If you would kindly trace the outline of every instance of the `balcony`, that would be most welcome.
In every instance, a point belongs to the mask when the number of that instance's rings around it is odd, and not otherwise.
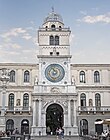
[[[17,106],[11,107],[6,106],[5,109],[5,114],[9,113],[13,113],[14,114],[18,113],[22,114],[23,113],[27,113],[31,114],[32,110],[32,108],[30,107]],[[1,108],[0,106],[0,110],[1,112]]]
[[[96,106],[84,106],[86,107],[82,106],[79,106],[78,109],[79,114],[85,113],[89,114],[90,113],[97,114],[95,113],[100,113],[105,114],[106,113],[110,113],[110,106],[98,106],[100,107]]]

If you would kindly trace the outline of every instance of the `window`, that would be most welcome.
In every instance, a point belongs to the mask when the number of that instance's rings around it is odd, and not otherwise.
[[[80,96],[80,98],[81,108],[87,107],[86,106],[86,96],[83,92]]]
[[[88,135],[88,121],[86,119],[82,119],[80,122],[80,134],[83,135]]]
[[[26,70],[24,73],[24,82],[29,82],[30,76],[29,71]]]
[[[14,94],[12,93],[10,94],[9,95],[9,100],[8,105],[10,110],[13,110],[14,108]]]
[[[23,136],[24,132],[25,134],[29,134],[29,121],[27,119],[23,119],[21,122],[21,133]]]
[[[59,45],[59,36],[55,36],[55,45]]]
[[[50,45],[59,45],[59,36],[55,36],[55,38],[52,34],[50,37]]]
[[[23,96],[23,109],[28,109],[29,105],[29,96],[26,92]]]
[[[54,37],[52,36],[50,36],[50,45],[54,45]]]
[[[82,71],[80,73],[80,81],[81,83],[85,83],[85,73],[86,72]]]
[[[13,69],[10,73],[10,82],[15,82],[15,71]]]
[[[99,83],[100,81],[100,75],[98,71],[95,71],[94,74],[94,81],[95,83]]]
[[[62,28],[63,27],[59,26],[59,30],[62,30]]]
[[[54,24],[52,25],[51,26],[52,31],[56,30],[55,29],[55,25]]]
[[[48,28],[48,27],[49,26],[44,27],[46,28],[46,32]]]
[[[10,119],[6,121],[6,132],[9,131],[11,132],[11,135],[14,129],[14,121],[11,119]]]
[[[101,98],[99,93],[96,93],[95,96],[95,105],[96,107],[100,107],[101,105]]]
[[[53,52],[50,52],[51,57],[53,54]]]
[[[56,52],[57,56],[59,55],[59,52]]]

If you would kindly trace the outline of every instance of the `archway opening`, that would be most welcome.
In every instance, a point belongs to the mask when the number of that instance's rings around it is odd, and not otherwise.
[[[29,134],[29,121],[27,119],[23,119],[25,120],[22,120],[21,125],[21,134]]]
[[[56,133],[56,129],[59,127],[63,127],[63,122],[64,124],[63,118],[64,120],[63,112],[63,108],[59,105],[55,103],[49,106],[48,107],[46,111],[46,126],[47,130],[46,128],[46,133],[49,134],[55,135]]]
[[[103,131],[103,124],[95,124],[95,132],[99,135],[101,135]],[[100,119],[98,119],[94,122],[103,121]]]
[[[80,135],[88,135],[88,121],[86,119],[82,119],[80,122]]]
[[[11,135],[14,129],[14,121],[11,119],[10,119],[6,121],[6,132],[11,132]]]

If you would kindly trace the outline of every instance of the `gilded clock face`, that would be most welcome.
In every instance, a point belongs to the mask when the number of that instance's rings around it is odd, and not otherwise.
[[[64,77],[65,73],[64,69],[61,65],[57,64],[51,64],[48,66],[47,67],[45,70],[45,75],[48,80],[52,82],[57,82],[61,81]]]

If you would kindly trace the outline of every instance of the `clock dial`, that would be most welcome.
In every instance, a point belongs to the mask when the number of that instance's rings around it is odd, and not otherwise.
[[[65,73],[64,69],[61,65],[57,64],[51,64],[46,68],[45,72],[45,75],[48,80],[52,82],[57,82],[61,81],[64,77]]]

